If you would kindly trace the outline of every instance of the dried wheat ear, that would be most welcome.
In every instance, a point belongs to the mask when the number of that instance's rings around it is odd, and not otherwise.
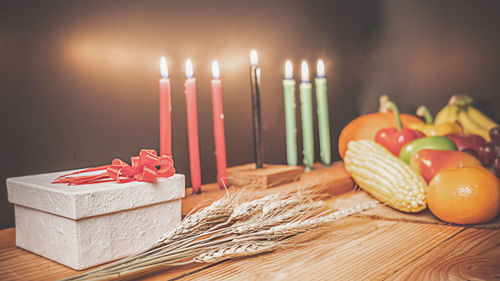
[[[293,246],[291,238],[319,227],[328,225],[338,220],[378,206],[376,201],[367,202],[356,206],[335,211],[331,209],[321,200],[323,196],[313,191],[298,191],[296,192],[272,194],[262,198],[254,199],[242,193],[235,193],[214,202],[209,206],[189,215],[174,229],[166,234],[149,249],[138,254],[122,259],[96,270],[62,280],[107,280],[125,276],[146,273],[154,269],[178,266],[193,263],[211,263],[234,258],[239,258],[273,251],[284,245]]]

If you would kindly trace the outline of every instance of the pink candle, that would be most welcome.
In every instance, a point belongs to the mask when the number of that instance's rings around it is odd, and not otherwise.
[[[201,173],[200,168],[199,145],[197,113],[196,85],[196,81],[193,77],[193,68],[191,60],[187,58],[186,63],[186,74],[185,89],[187,112],[188,139],[189,145],[190,166],[192,189],[195,194],[201,193]]]
[[[168,72],[167,63],[165,57],[161,57],[160,63],[160,67],[161,73],[162,78],[159,79],[159,106],[160,122],[159,120],[160,128],[160,155],[165,155],[172,156],[171,143],[172,139],[171,134],[171,89],[170,79],[168,77]]]
[[[225,145],[224,122],[222,92],[221,90],[222,84],[220,79],[219,68],[217,61],[213,61],[212,66],[212,74],[213,78],[211,81],[211,86],[213,109],[213,115],[215,146],[215,150],[217,166],[217,177],[219,185],[222,188],[226,186],[226,149]]]

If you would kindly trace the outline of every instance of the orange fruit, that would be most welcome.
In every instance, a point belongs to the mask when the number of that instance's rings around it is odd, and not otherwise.
[[[382,128],[397,127],[393,112],[378,112],[359,116],[356,118],[343,128],[339,137],[338,144],[338,150],[341,157],[343,158],[346,150],[347,150],[347,145],[351,140],[366,139],[374,140],[377,132]],[[417,123],[421,124],[423,121],[417,117],[412,115],[401,113],[400,117],[403,125],[406,129],[410,124]]]
[[[492,220],[500,213],[500,181],[495,175],[483,167],[461,167],[441,170],[429,183],[427,195],[428,205],[432,213],[440,219],[447,222],[459,224],[471,224],[484,223]]]

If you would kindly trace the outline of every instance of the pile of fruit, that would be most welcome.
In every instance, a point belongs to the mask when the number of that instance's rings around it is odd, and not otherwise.
[[[361,116],[353,120],[343,129],[339,138],[339,153],[343,158],[346,169],[360,186],[379,200],[396,209],[405,212],[420,212],[428,206],[432,213],[443,221],[460,224],[470,224],[483,223],[493,220],[500,212],[500,134],[500,126],[472,105],[472,99],[467,96],[453,96],[447,106],[438,113],[435,120],[426,107],[422,106],[418,108],[417,115],[425,119],[425,124],[419,117],[408,114],[400,114],[397,106],[386,97],[381,96],[379,112]]]
[[[467,96],[453,96],[450,100],[449,104],[437,114],[435,123],[440,124],[455,122],[459,123],[463,128],[463,135],[448,136],[457,144],[459,150],[465,152],[469,153],[478,158],[482,164],[498,177],[500,177],[500,128],[498,124],[486,116],[472,105],[472,99]]]

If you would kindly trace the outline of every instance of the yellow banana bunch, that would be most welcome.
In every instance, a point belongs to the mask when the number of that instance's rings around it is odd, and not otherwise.
[[[458,121],[458,113],[459,109],[458,106],[454,105],[447,105],[440,111],[438,113],[435,118],[434,122],[435,124],[452,123]]]
[[[472,99],[467,96],[453,96],[450,100],[447,106],[444,107],[437,115],[435,119],[435,124],[439,124],[458,121],[462,126],[465,134],[476,134],[481,136],[490,142],[489,130],[495,127],[499,127],[500,125],[491,119],[472,105]]]

